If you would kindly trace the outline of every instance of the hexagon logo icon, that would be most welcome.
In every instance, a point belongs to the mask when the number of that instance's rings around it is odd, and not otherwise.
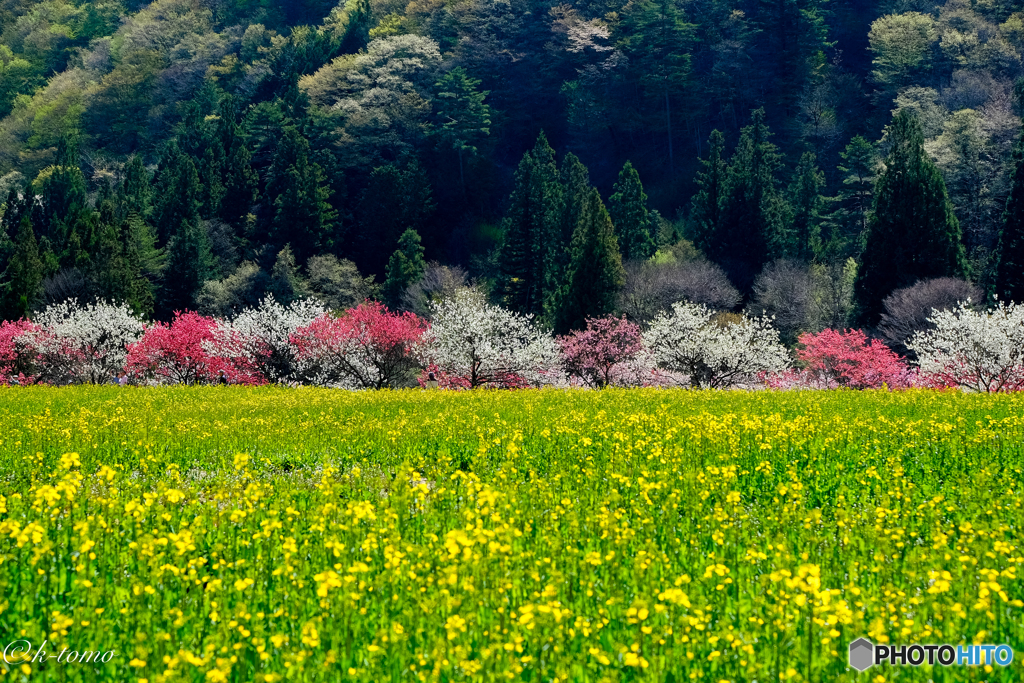
[[[873,665],[874,653],[874,648],[872,643],[864,638],[860,638],[849,644],[849,665],[861,673]]]

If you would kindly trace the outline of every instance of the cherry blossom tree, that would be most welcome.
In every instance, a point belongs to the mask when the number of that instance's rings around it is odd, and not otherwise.
[[[805,364],[804,373],[811,384],[822,388],[845,387],[859,389],[880,388],[884,385],[893,388],[910,387],[914,382],[913,374],[907,364],[885,344],[878,340],[869,340],[862,330],[856,329],[845,331],[827,329],[817,334],[807,333],[800,336],[797,358]]]
[[[906,346],[917,353],[922,379],[934,386],[959,388],[966,391],[983,392],[1003,392],[1024,390],[1024,305],[1000,302],[996,308],[985,311],[972,311],[969,300],[952,310],[935,311],[929,320],[936,328],[915,333]]]
[[[622,318],[607,317],[586,319],[586,329],[573,332],[557,340],[561,349],[563,367],[568,377],[577,379],[587,386],[600,389],[610,385],[636,386],[651,382],[651,371],[642,369],[638,364],[644,350],[641,331],[637,325]]]
[[[238,351],[244,345],[234,332],[221,326],[217,320],[193,312],[177,313],[169,325],[159,322],[147,327],[140,340],[128,348],[127,369],[133,381],[169,384],[200,384],[216,382],[222,369],[228,382],[246,384],[260,384],[266,381],[251,361]]]
[[[257,307],[244,309],[229,323],[222,324],[218,332],[218,343],[223,348],[238,344],[231,355],[244,358],[269,382],[291,382],[299,379],[296,349],[291,342],[292,335],[299,329],[310,324],[326,313],[326,308],[319,301],[312,299],[297,300],[286,306],[280,304],[271,297],[267,297]]]
[[[654,320],[643,336],[644,344],[651,352],[658,367],[671,373],[667,376],[673,383],[702,388],[720,388],[750,383],[763,373],[783,372],[790,364],[789,355],[770,319],[736,316],[736,321],[720,321],[712,310],[703,305],[680,302],[672,305],[672,314],[662,314]]]
[[[36,341],[41,330],[37,324],[23,320],[0,322],[0,385],[15,384],[24,385],[34,383],[39,372],[40,358]]]
[[[109,383],[125,368],[128,346],[139,340],[143,334],[144,324],[126,304],[113,304],[103,301],[80,305],[74,298],[46,308],[34,321],[44,333],[35,335],[41,366],[40,380],[55,383]]]
[[[393,388],[401,385],[419,365],[417,353],[422,336],[428,328],[426,321],[411,313],[392,313],[381,303],[369,301],[345,312],[339,319],[324,313],[291,335],[291,342],[302,374],[314,383],[322,385],[372,389]]]
[[[422,355],[426,365],[450,378],[458,377],[471,388],[486,386],[506,387],[534,386],[555,381],[560,374],[558,346],[551,335],[536,328],[532,322],[532,316],[516,314],[501,307],[488,304],[483,294],[476,289],[458,290],[455,295],[432,305],[432,326],[425,335]]]

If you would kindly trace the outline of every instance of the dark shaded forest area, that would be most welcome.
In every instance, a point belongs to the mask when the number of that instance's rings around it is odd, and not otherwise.
[[[69,297],[124,300],[143,314],[165,319],[178,309],[226,316],[271,294],[283,302],[311,294],[340,309],[369,296],[410,311],[449,288],[475,279],[498,301],[562,331],[580,327],[586,317],[620,312],[641,322],[681,297],[725,311],[748,307],[775,314],[784,336],[824,326],[876,325],[892,292],[932,278],[967,279],[982,296],[1024,299],[1024,149],[1019,140],[1024,11],[1008,0],[657,0],[549,2],[544,0],[350,0],[337,6],[322,0],[0,0],[0,318],[14,319]]]

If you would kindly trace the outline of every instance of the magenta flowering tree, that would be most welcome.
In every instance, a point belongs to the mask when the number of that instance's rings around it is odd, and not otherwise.
[[[238,351],[245,346],[233,331],[223,328],[217,320],[193,312],[177,313],[169,325],[159,322],[147,327],[140,340],[128,347],[127,372],[135,382],[154,382],[164,384],[203,384],[216,382],[222,370],[228,382],[244,384],[263,384],[265,380],[248,358]]]
[[[0,322],[0,385],[16,383],[21,385],[35,383],[40,369],[40,354],[38,348],[38,336],[42,331],[37,324],[23,320]]]
[[[650,375],[650,369],[645,373],[637,368],[637,363],[644,349],[640,327],[624,318],[605,317],[587,319],[586,328],[558,338],[564,370],[569,377],[578,379],[585,385],[595,388],[602,388],[612,385],[634,385],[646,383],[644,375]]]
[[[823,388],[844,387],[859,389],[880,388],[884,385],[893,388],[903,388],[914,384],[914,375],[905,361],[879,340],[869,340],[863,331],[858,329],[843,331],[828,329],[816,334],[806,333],[800,336],[797,358],[805,364],[804,372],[809,385]]]
[[[402,385],[419,365],[417,354],[421,340],[428,327],[426,321],[411,313],[392,313],[381,303],[368,301],[336,318],[328,314],[321,315],[291,335],[291,341],[301,373],[314,383],[322,385],[372,389],[391,388]]]

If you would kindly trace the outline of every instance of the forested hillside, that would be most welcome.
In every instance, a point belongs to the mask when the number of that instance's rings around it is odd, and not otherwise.
[[[498,301],[562,331],[580,327],[586,317],[621,312],[641,323],[681,298],[728,311],[745,307],[776,313],[784,338],[812,328],[884,322],[892,292],[935,277],[969,280],[977,294],[1024,299],[1024,143],[1019,143],[1024,7],[1008,0],[575,0],[349,0],[337,6],[323,0],[0,0],[0,318],[15,319],[70,297],[123,300],[145,315],[166,319],[177,309],[227,315],[270,294],[284,303],[311,293],[339,310],[370,296],[420,313],[429,297],[474,278]]]

